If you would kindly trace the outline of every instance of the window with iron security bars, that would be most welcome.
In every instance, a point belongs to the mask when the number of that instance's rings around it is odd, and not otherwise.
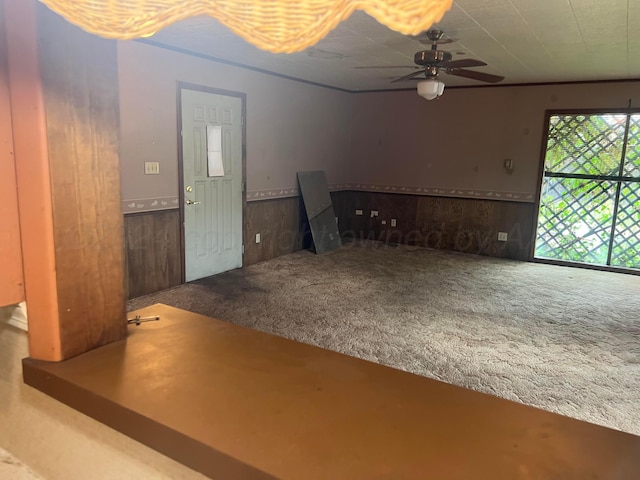
[[[534,257],[538,258],[635,269],[640,269],[640,113],[568,114],[550,114],[549,119]]]

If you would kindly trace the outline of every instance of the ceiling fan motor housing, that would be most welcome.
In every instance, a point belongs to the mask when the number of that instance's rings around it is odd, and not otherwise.
[[[452,54],[449,52],[434,50],[424,50],[416,53],[414,57],[414,62],[418,65],[424,66],[428,66],[433,64],[450,61],[452,58]]]

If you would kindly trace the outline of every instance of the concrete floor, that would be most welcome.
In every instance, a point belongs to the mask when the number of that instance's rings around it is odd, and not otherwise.
[[[15,457],[7,451],[0,448],[0,479],[5,480],[40,480],[41,477],[36,476],[33,472]]]

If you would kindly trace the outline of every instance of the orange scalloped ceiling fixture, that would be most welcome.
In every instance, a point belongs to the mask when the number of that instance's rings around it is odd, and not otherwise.
[[[433,23],[437,23],[450,8],[453,0],[234,0],[39,0],[72,23],[91,33],[104,37],[124,40],[151,36],[156,32],[175,22],[189,17],[206,14],[216,19],[247,41],[264,50],[276,53],[289,53],[303,50],[315,44],[356,10],[362,10],[389,28],[407,35],[415,35],[429,28]]]

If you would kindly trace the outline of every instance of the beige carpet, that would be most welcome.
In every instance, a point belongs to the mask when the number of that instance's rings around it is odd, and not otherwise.
[[[511,261],[402,246],[393,247],[375,243],[353,243],[323,257],[304,251],[130,301],[130,310],[160,302],[355,356],[584,420],[640,435],[640,277],[635,276]]]

